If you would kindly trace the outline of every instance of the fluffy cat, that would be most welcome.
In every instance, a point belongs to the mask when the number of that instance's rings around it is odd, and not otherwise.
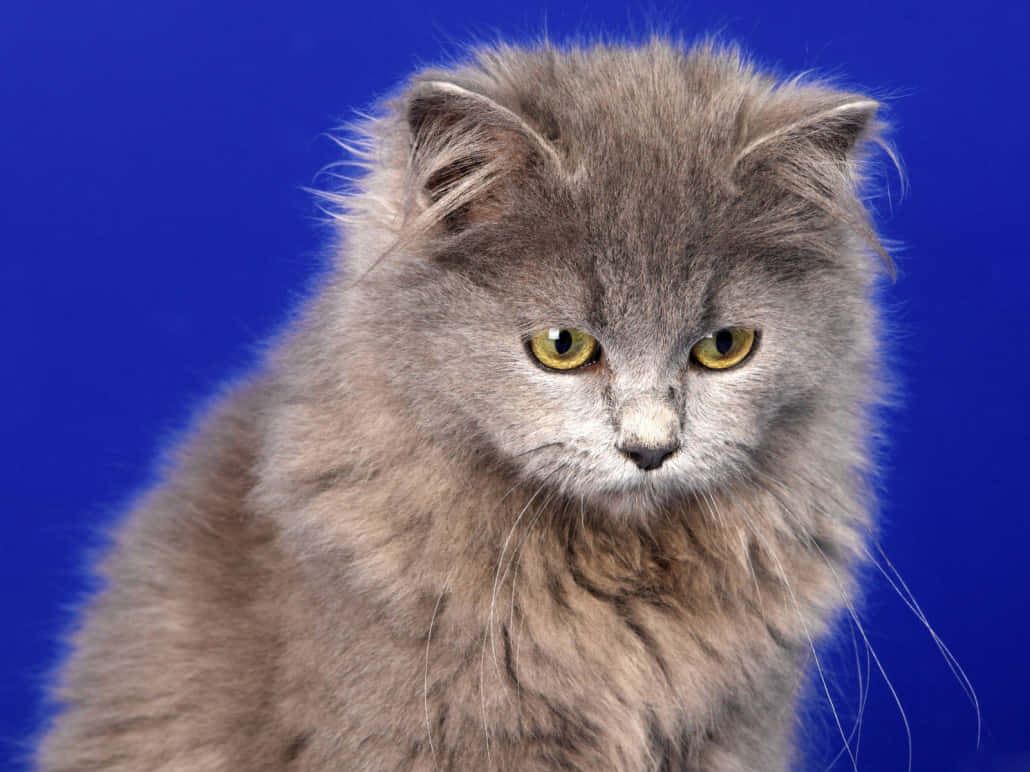
[[[42,770],[504,769],[785,770],[796,760],[795,718],[820,639],[852,604],[870,525],[870,409],[878,399],[877,315],[870,297],[884,255],[860,198],[864,150],[878,138],[877,102],[865,96],[758,72],[731,48],[653,42],[644,46],[486,48],[457,68],[423,72],[366,125],[356,156],[365,170],[352,189],[332,195],[341,232],[334,270],[256,375],[231,389],[179,450],[164,482],[137,504],[101,569],[108,586],[91,602],[55,695],[63,708],[40,746]]]

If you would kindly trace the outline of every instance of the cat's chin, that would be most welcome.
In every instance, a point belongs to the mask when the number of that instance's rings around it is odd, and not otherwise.
[[[587,503],[595,509],[614,519],[635,522],[645,522],[653,518],[662,516],[691,498],[693,488],[682,480],[660,479],[653,477],[642,477],[638,480],[616,486],[598,488],[586,497]]]
[[[605,479],[597,479],[596,475],[584,474],[581,478],[571,474],[559,481],[551,480],[571,503],[578,502],[594,515],[626,522],[643,523],[658,517],[667,516],[670,511],[682,508],[686,502],[692,501],[702,488],[702,484],[694,484],[682,475],[670,472],[640,472],[634,471],[625,475],[614,475]]]
[[[528,479],[530,486],[551,490],[571,502],[574,508],[580,504],[592,512],[615,519],[636,522],[646,521],[681,507],[705,489],[711,488],[713,483],[705,474],[692,474],[688,465],[668,464],[653,470],[642,470],[618,456],[583,452],[571,457],[567,448],[548,447],[531,459],[524,459],[522,472]]]

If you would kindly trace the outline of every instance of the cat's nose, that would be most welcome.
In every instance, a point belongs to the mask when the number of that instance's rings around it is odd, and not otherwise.
[[[659,468],[667,458],[679,449],[679,444],[674,444],[656,446],[634,445],[620,446],[619,450],[637,465],[641,469],[647,471]]]
[[[647,471],[658,469],[668,457],[679,449],[680,420],[674,405],[666,395],[644,394],[628,400],[622,406],[618,436],[615,443],[618,450],[641,469]]]

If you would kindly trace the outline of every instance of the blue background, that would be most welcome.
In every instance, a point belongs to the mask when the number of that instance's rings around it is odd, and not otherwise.
[[[621,3],[517,4],[407,2],[287,4],[99,0],[83,3],[5,1],[0,8],[0,332],[3,347],[0,384],[0,759],[12,758],[43,716],[39,688],[60,654],[59,636],[86,587],[83,570],[97,535],[153,477],[154,459],[220,384],[255,361],[258,343],[277,328],[317,273],[328,237],[315,204],[301,189],[338,151],[321,133],[373,102],[419,65],[439,61],[469,39],[604,32],[639,38],[653,21],[690,36],[718,30],[784,73],[811,68],[891,98],[889,114],[912,186],[906,200],[877,203],[885,235],[902,241],[900,280],[886,290],[886,303],[899,331],[887,341],[902,376],[903,405],[889,415],[882,542],[936,628],[968,673],[979,695],[984,721],[982,748],[976,751],[976,714],[926,631],[885,583],[874,578],[864,617],[868,635],[908,714],[916,770],[1030,769],[1030,609],[1028,605],[1028,346],[1030,263],[1027,247],[1027,27],[1023,3],[911,2],[757,4],[708,0],[645,11]],[[907,756],[904,723],[875,668],[858,763],[863,770],[904,770]],[[846,719],[858,705],[853,653],[844,647],[824,655],[833,665],[831,692]],[[806,737],[826,762],[840,743],[824,701],[807,710]]]

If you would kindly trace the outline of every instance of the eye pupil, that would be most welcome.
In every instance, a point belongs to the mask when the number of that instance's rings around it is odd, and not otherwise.
[[[714,340],[716,349],[720,354],[725,355],[733,347],[734,337],[733,332],[727,329],[722,329],[717,332]]]
[[[697,364],[709,370],[726,370],[735,366],[744,361],[752,352],[759,332],[755,328],[733,326],[719,329],[698,341],[691,349],[691,359]]]
[[[549,327],[541,330],[526,342],[531,356],[546,369],[557,371],[573,371],[593,364],[598,361],[600,348],[597,340],[589,334],[574,328]]]

